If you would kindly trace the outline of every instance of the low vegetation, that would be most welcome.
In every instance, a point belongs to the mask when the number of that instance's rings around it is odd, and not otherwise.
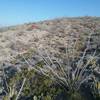
[[[4,72],[2,77],[3,81],[1,85],[3,86],[2,92],[3,98],[3,100],[99,100],[100,98],[100,77],[97,75],[96,74],[95,69],[99,68],[100,64],[99,62],[98,64],[98,59],[99,55],[96,51],[96,50],[91,54],[87,54],[88,47],[89,43],[90,40],[88,40],[87,46],[81,56],[75,58],[75,56],[70,56],[70,53],[74,53],[73,50],[75,51],[75,49],[66,51],[66,59],[67,63],[66,65],[58,63],[60,62],[56,60],[58,59],[52,59],[45,51],[45,56],[39,52],[38,53],[38,54],[41,59],[42,60],[38,61],[33,67],[32,64],[28,61],[31,61],[32,57],[32,56],[34,53],[31,49],[29,53],[22,54],[17,57],[16,58],[22,62],[24,62],[23,66],[20,67],[20,69],[9,67],[8,69],[6,68],[3,70],[2,71]],[[11,63],[15,64],[17,62],[15,61]]]
[[[34,30],[31,26],[30,24],[28,28],[26,28],[27,31],[24,30],[23,33],[24,35],[24,31],[27,32],[40,32],[46,33],[44,32],[50,33],[44,38],[38,39],[33,45],[36,43],[38,44],[31,48],[28,48],[27,52],[25,52],[26,48],[20,53],[16,56],[11,57],[14,58],[8,62],[6,61],[0,65],[0,96],[2,100],[100,100],[100,44],[99,42],[100,32],[97,26],[95,25],[97,20],[93,20],[96,22],[92,22],[88,17],[86,18],[82,18],[82,22],[75,24],[76,23],[78,19],[74,20],[69,19],[72,23],[71,27],[73,28],[71,30],[67,29],[67,33],[65,29],[66,28],[63,24],[59,24],[64,20],[57,20],[53,23],[57,22],[57,26],[55,26],[56,24],[52,27],[51,28],[53,22],[49,23],[51,21],[45,22],[41,22],[35,25],[42,26],[37,29]],[[41,44],[44,44],[42,49],[38,48],[39,43],[41,48]],[[43,32],[44,25],[47,29]],[[70,35],[70,38],[66,37],[66,35]],[[16,48],[20,48],[21,46],[16,47]],[[51,25],[49,29],[48,25]],[[16,31],[16,28],[14,28],[14,31]],[[85,30],[86,28],[86,31],[82,31],[83,29]],[[16,49],[12,49],[16,51],[18,50]],[[76,34],[72,34],[75,33],[76,31]],[[19,45],[19,42],[17,42],[18,44]],[[59,30],[62,29],[62,31]],[[73,22],[76,21],[75,23]],[[88,23],[83,23],[86,22]],[[49,40],[48,42],[46,41]],[[47,48],[50,47],[49,49]]]

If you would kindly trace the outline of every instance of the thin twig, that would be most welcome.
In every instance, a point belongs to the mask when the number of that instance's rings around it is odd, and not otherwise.
[[[18,99],[23,89],[24,85],[26,81],[26,77],[25,79],[24,77],[22,85],[17,96],[15,100],[19,100]]]

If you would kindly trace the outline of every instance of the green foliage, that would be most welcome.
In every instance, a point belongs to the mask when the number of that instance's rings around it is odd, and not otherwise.
[[[68,98],[68,100],[86,100],[84,98],[79,92],[75,91],[67,94]]]
[[[26,81],[21,94],[20,97],[20,98],[23,97],[23,98],[32,97],[33,99],[34,100],[42,100],[40,99],[47,100],[53,100],[61,90],[60,88],[55,86],[53,81],[49,79],[49,78],[38,73],[33,70],[30,70],[30,71],[26,68],[24,68],[20,71],[22,72],[18,72],[10,79],[9,79],[8,83],[9,87],[9,91],[8,96],[6,96],[5,95],[4,100],[6,100],[6,98],[12,98],[12,100],[16,100],[14,98],[17,96],[22,83],[22,81],[26,76],[27,81]],[[12,91],[14,93],[11,95]],[[18,89],[15,88],[17,87]],[[10,94],[11,96],[9,96]]]
[[[92,88],[92,92],[94,96],[94,97],[96,100],[100,100],[100,82],[98,81],[96,82],[95,82]]]

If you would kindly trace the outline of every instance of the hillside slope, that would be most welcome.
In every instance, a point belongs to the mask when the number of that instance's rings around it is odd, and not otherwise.
[[[34,48],[38,47],[39,48],[46,49],[50,52],[56,54],[64,53],[67,46],[71,47],[73,44],[72,40],[73,41],[75,42],[77,40],[79,41],[77,47],[79,46],[80,47],[76,49],[78,49],[83,46],[86,40],[87,35],[92,34],[90,33],[96,34],[94,38],[93,43],[94,41],[94,47],[99,47],[100,49],[100,39],[99,41],[100,35],[100,18],[96,17],[83,17],[79,18],[65,18],[50,20],[34,23],[27,24],[16,26],[14,26],[3,28],[0,29],[0,61],[3,61],[8,60],[20,53],[28,52],[26,51],[30,48]],[[81,41],[83,42],[80,42]]]
[[[64,18],[44,21],[35,23],[31,23],[22,25],[6,27],[0,29],[0,84],[0,99],[5,100],[61,100],[100,100],[100,39],[100,18],[96,17],[83,17],[79,18]]]

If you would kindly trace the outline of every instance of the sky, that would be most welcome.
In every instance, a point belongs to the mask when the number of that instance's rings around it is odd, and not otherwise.
[[[14,25],[26,23],[40,21],[50,19],[62,17],[69,17],[86,16],[100,16],[100,0],[0,0],[0,25]]]

